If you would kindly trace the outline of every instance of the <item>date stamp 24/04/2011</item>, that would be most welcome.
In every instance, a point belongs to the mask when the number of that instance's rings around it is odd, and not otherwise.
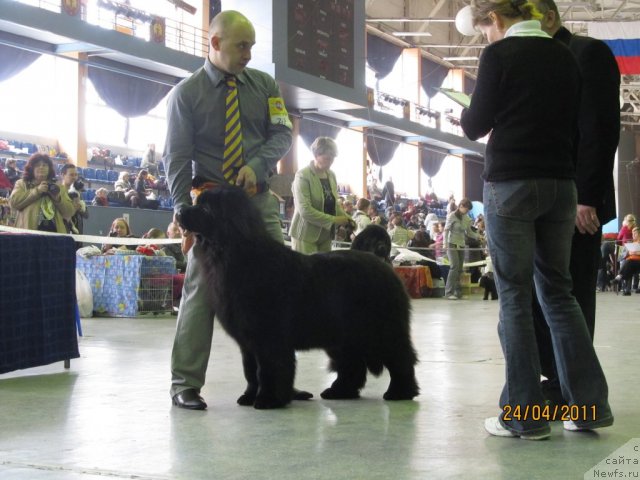
[[[512,405],[507,404],[503,408],[502,420],[507,421],[525,421],[529,420],[536,421],[544,420],[547,421],[571,421],[581,423],[597,421],[597,410],[596,405]]]

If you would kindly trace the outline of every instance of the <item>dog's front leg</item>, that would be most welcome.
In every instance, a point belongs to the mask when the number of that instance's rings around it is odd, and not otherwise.
[[[253,406],[255,401],[259,386],[257,372],[258,365],[256,359],[255,354],[241,347],[241,350],[244,374],[247,381],[247,386],[245,392],[238,398],[237,403],[243,406]]]
[[[275,350],[271,348],[263,352],[258,352],[256,356],[258,364],[257,375],[258,373],[259,389],[254,404],[254,408],[259,409],[266,409],[281,408],[287,405],[292,400],[293,392],[293,385],[295,373],[295,353],[293,349],[288,349],[283,347]]]

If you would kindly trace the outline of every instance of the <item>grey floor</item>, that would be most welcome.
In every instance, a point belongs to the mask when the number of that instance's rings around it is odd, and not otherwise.
[[[625,298],[609,292],[597,295],[599,312],[595,343],[609,381],[615,426],[596,432],[566,433],[556,421],[550,441],[538,442],[489,437],[483,429],[483,418],[498,414],[497,400],[503,379],[503,359],[496,332],[497,302],[482,301],[478,294],[457,302],[440,299],[413,300],[413,331],[421,362],[417,370],[423,393],[413,402],[386,402],[381,399],[389,378],[370,378],[360,401],[302,401],[280,411],[260,411],[236,405],[235,400],[244,388],[238,349],[217,325],[207,384],[202,392],[210,407],[205,413],[172,409],[169,397],[169,359],[176,317],[166,316],[143,316],[136,318],[84,319],[84,337],[80,339],[81,358],[73,361],[67,371],[59,364],[0,375],[0,479],[69,479],[387,479],[571,479],[596,478],[590,469],[633,438],[640,437],[639,384],[640,294]],[[323,352],[304,352],[298,358],[297,386],[318,393],[332,381]],[[640,466],[624,467],[638,473]]]

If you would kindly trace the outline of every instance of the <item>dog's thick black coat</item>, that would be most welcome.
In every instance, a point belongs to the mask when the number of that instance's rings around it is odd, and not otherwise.
[[[419,394],[414,372],[417,357],[410,336],[410,303],[403,285],[390,266],[369,253],[348,250],[307,256],[293,251],[273,240],[267,233],[259,212],[240,188],[222,187],[201,194],[195,206],[183,209],[178,218],[182,227],[194,233],[202,246],[198,260],[203,262],[210,278],[210,299],[224,330],[240,345],[247,388],[237,403],[262,409],[283,407],[291,401],[295,371],[295,350],[324,349],[331,359],[330,366],[337,374],[336,380],[320,395],[326,399],[357,399],[366,381],[367,370],[378,376],[386,366],[390,374],[390,384],[383,398],[389,400],[408,400]]]

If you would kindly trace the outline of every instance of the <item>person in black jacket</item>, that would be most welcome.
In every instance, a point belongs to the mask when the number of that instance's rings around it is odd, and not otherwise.
[[[579,67],[571,51],[541,30],[541,15],[529,0],[471,0],[473,23],[490,41],[480,60],[477,80],[470,106],[462,114],[461,127],[472,141],[489,134],[485,156],[483,201],[488,245],[493,264],[500,305],[498,333],[505,357],[506,380],[499,402],[501,415],[485,419],[485,428],[491,435],[536,440],[550,438],[549,421],[561,418],[552,414],[544,415],[546,405],[540,383],[540,368],[532,311],[532,292],[534,284],[553,338],[558,374],[564,397],[577,408],[591,409],[588,415],[568,419],[563,423],[566,430],[585,430],[612,425],[613,417],[608,401],[608,386],[579,306],[571,293],[572,283],[569,268],[571,244],[576,216],[575,145],[581,84]],[[595,226],[594,220],[589,218],[589,229]]]
[[[600,265],[600,249],[603,225],[616,217],[615,192],[613,174],[615,155],[619,140],[620,128],[620,73],[614,56],[608,46],[600,40],[572,34],[562,26],[557,6],[553,0],[534,0],[543,17],[541,24],[544,31],[568,47],[577,60],[582,76],[582,89],[578,119],[579,137],[577,148],[576,183],[578,192],[576,226],[572,241],[570,268],[573,284],[573,293],[581,308],[592,340],[595,326],[597,273]],[[534,316],[542,373],[547,379],[543,384],[543,391],[548,400],[560,404],[565,404],[560,388],[549,329],[536,301]]]

